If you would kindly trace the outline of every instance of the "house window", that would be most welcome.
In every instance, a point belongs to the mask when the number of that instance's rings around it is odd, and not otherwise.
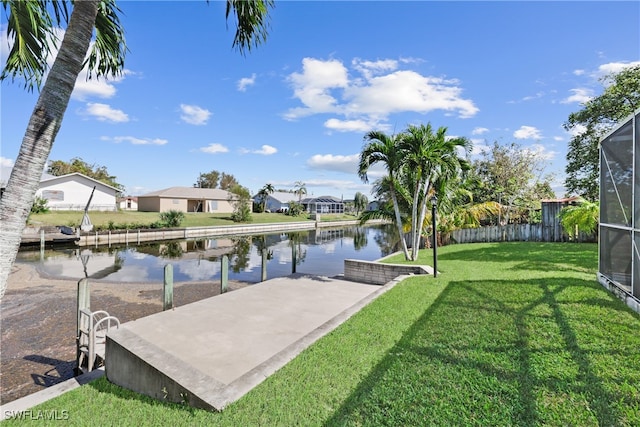
[[[42,194],[42,198],[43,198],[50,201],[64,201],[64,191],[56,190],[43,190]]]

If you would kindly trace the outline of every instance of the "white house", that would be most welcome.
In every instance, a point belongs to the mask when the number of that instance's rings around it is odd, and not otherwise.
[[[86,176],[80,173],[72,173],[67,175],[57,176],[44,176],[36,193],[36,196],[47,200],[47,207],[51,210],[84,210],[91,196],[91,202],[89,206],[89,210],[98,211],[114,211],[117,209],[116,196],[118,189]],[[95,186],[92,198],[91,195]]]
[[[118,205],[119,209],[124,210],[138,211],[138,197],[134,196],[125,196],[127,197],[122,197],[118,198]]]

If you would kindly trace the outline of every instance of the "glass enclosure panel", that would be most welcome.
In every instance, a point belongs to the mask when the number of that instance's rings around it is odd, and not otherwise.
[[[631,279],[632,249],[631,230],[620,230],[601,226],[600,229],[600,243],[599,248],[600,254],[599,269],[600,273],[621,285],[629,291],[631,290]]]
[[[635,117],[635,122],[634,145],[635,149],[634,153],[635,163],[634,190],[634,222],[633,227],[636,229],[640,229],[640,120],[640,112]]]
[[[640,299],[640,233],[634,230],[634,234],[633,259],[633,277],[631,293],[637,298]]]
[[[632,192],[634,180],[633,175],[633,127],[630,121],[604,140],[601,145],[601,217],[601,222],[605,224],[614,224],[632,227]]]

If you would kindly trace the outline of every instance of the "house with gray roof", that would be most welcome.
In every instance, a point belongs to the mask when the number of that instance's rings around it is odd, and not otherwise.
[[[236,200],[237,196],[225,190],[208,188],[182,187],[172,187],[138,196],[138,211],[151,212],[163,212],[173,210],[185,212],[233,213],[233,206],[229,199]]]
[[[296,202],[299,200],[299,196],[297,194],[290,192],[283,192],[277,191],[270,194],[267,198],[265,205],[265,209],[271,212],[284,212],[288,211],[290,202]],[[255,195],[254,198],[258,203],[261,202]]]

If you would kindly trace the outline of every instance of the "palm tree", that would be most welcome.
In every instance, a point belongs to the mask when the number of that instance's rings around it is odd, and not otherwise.
[[[411,259],[415,261],[418,257],[420,240],[426,215],[428,198],[433,195],[440,195],[449,181],[459,176],[462,171],[470,168],[467,160],[459,157],[459,150],[469,151],[470,143],[466,138],[446,138],[447,127],[441,127],[435,132],[430,124],[417,126],[412,125],[401,135],[400,150],[405,156],[402,164],[414,177],[414,183],[411,216],[412,220],[411,227],[412,254]]]
[[[356,210],[356,216],[358,216],[360,212],[365,210],[367,206],[368,201],[367,196],[360,192],[356,192],[354,196],[354,206]]]
[[[562,208],[559,215],[561,224],[567,234],[574,240],[578,238],[580,232],[587,233],[592,233],[597,232],[599,221],[599,202],[593,202],[582,200],[578,204]]]
[[[304,182],[300,181],[296,181],[294,184],[294,189],[295,187],[294,193],[298,195],[299,199],[300,203],[302,199],[302,196],[307,194],[307,190],[305,185]]]
[[[258,198],[260,199],[260,203],[261,211],[264,212],[265,210],[267,200],[270,194],[272,194],[275,190],[272,184],[268,183],[263,187],[261,188],[257,194]]]
[[[116,76],[122,73],[126,49],[124,30],[120,24],[119,15],[120,11],[114,0],[58,1],[39,1],[3,0],[3,6],[8,17],[7,26],[8,39],[15,38],[0,79],[23,77],[27,89],[39,88],[47,69],[46,59],[51,49],[49,42],[52,38],[56,27],[68,22],[65,34],[53,64],[47,75],[26,130],[19,153],[0,203],[0,300],[4,294],[8,277],[19,247],[22,233],[46,162],[66,111],[76,80],[84,65],[88,53],[89,76]],[[266,39],[268,10],[273,4],[273,0],[226,0],[226,19],[233,10],[237,24],[233,45],[243,54]],[[89,53],[94,28],[96,32],[96,39]],[[68,14],[68,4],[72,5],[72,13]]]
[[[368,178],[367,174],[370,167],[377,163],[383,163],[387,171],[388,181],[388,189],[392,200],[395,217],[395,222],[400,236],[404,236],[403,229],[403,224],[398,201],[396,188],[397,182],[396,176],[399,172],[401,168],[403,155],[400,151],[399,144],[399,140],[397,136],[390,136],[380,131],[369,131],[364,138],[366,142],[360,155],[358,170],[358,174],[362,181],[368,183]],[[406,259],[410,259],[405,239],[401,237],[401,246]]]

